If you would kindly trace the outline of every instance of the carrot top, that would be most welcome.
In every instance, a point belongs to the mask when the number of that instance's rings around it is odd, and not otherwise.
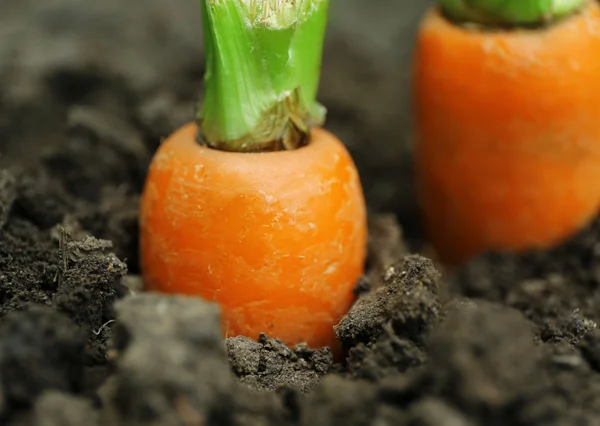
[[[440,0],[440,5],[445,14],[452,19],[486,25],[500,25],[504,26],[533,25],[549,22],[573,13],[590,0]]]
[[[316,101],[329,0],[202,0],[202,7],[206,64],[204,98],[197,117],[202,139],[210,147],[228,151],[252,152],[294,149],[303,145],[308,138],[311,127],[321,125],[325,116],[325,108]]]

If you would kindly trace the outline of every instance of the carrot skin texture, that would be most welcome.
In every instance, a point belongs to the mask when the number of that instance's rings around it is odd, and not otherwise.
[[[581,12],[545,29],[479,32],[453,25],[433,7],[424,18],[417,39],[414,67],[415,161],[417,188],[426,231],[441,260],[451,265],[460,263],[477,254],[491,250],[514,251],[548,247],[561,242],[581,229],[599,212],[600,200],[600,4],[591,1]]]
[[[357,170],[343,144],[333,135],[323,129],[314,129],[310,144],[297,150],[262,153],[232,153],[201,146],[196,142],[197,126],[191,123],[178,130],[160,146],[150,167],[141,202],[141,265],[147,290],[200,296],[221,306],[224,335],[229,336],[244,335],[255,339],[262,331],[291,345],[305,341],[314,348],[330,345],[335,353],[337,344],[333,327],[354,301],[353,288],[363,272],[366,250],[366,207]]]

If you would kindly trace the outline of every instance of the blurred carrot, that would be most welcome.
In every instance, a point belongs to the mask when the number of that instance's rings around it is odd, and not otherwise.
[[[150,290],[199,296],[219,303],[222,310],[224,334],[228,336],[245,335],[256,339],[261,331],[291,344],[305,342],[314,347],[337,346],[333,327],[353,302],[353,288],[362,274],[366,247],[366,216],[364,200],[357,170],[343,144],[332,134],[320,128],[324,118],[324,108],[315,101],[319,78],[321,53],[328,6],[328,0],[283,1],[279,0],[203,0],[207,70],[204,100],[197,122],[190,123],[173,133],[160,147],[150,167],[141,202],[141,264],[146,287]]]
[[[571,0],[560,2],[533,0],[446,0],[430,10],[423,20],[417,39],[414,75],[414,107],[416,122],[415,166],[418,189],[426,230],[441,260],[451,264],[457,264],[479,253],[492,250],[514,251],[548,247],[564,240],[583,227],[597,214],[600,207],[600,12],[597,1]]]

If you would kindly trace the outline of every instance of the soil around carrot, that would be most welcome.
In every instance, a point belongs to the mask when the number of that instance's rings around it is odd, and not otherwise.
[[[396,217],[414,217],[414,206],[380,214],[372,197],[368,271],[356,288],[358,301],[336,328],[347,351],[347,364],[334,364],[329,349],[299,347],[288,349],[272,336],[220,338],[217,308],[200,300],[140,293],[137,259],[137,205],[146,167],[161,138],[193,116],[194,95],[201,73],[200,62],[190,62],[195,46],[183,29],[152,38],[155,28],[144,22],[166,22],[164,10],[114,1],[127,25],[120,23],[115,31],[95,30],[93,26],[71,32],[78,21],[88,19],[103,29],[115,24],[101,6],[82,8],[81,2],[63,0],[37,15],[14,3],[0,23],[15,32],[32,32],[15,47],[38,59],[35,66],[23,57],[8,65],[0,61],[0,121],[0,410],[0,424],[23,426],[136,425],[345,425],[594,425],[600,412],[600,290],[600,218],[560,248],[518,256],[498,253],[480,256],[452,275],[442,272],[430,259],[411,250],[414,241],[403,237],[419,235],[411,221],[397,222]],[[336,127],[356,127],[350,105],[341,100],[327,103]],[[358,141],[370,131],[365,121],[362,133],[348,140],[356,157],[371,155],[372,146]],[[152,67],[137,55],[120,55],[126,38],[130,49],[156,59]],[[89,53],[98,43],[105,47],[102,56]],[[365,180],[382,179],[365,168]],[[14,40],[2,39],[0,49],[9,49]],[[384,143],[395,143],[397,135],[390,133]]]

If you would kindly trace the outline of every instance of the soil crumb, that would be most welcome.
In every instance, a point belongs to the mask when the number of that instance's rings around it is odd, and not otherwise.
[[[71,241],[69,233],[61,227],[58,233],[60,257],[60,267],[57,277],[57,289],[53,296],[52,303],[59,312],[64,312],[78,324],[88,331],[89,344],[87,354],[89,358],[86,364],[91,365],[104,363],[106,356],[106,342],[109,334],[106,325],[113,320],[113,312],[112,305],[119,295],[117,290],[121,278],[127,271],[126,265],[117,258],[111,251],[112,245],[111,241],[97,239],[89,236],[80,241]],[[90,281],[91,276],[94,280]]]
[[[333,357],[329,348],[314,350],[303,344],[298,345],[292,350],[279,339],[270,339],[262,333],[257,341],[242,336],[226,339],[226,344],[230,366],[240,382],[256,389],[275,390],[284,387],[288,387],[304,392],[310,391],[318,382],[320,376],[328,372],[333,363]]]
[[[350,371],[357,376],[365,378],[376,379],[383,377],[394,371],[404,371],[409,368],[419,366],[426,358],[422,350],[424,337],[437,320],[441,309],[438,293],[440,275],[430,260],[418,255],[409,255],[388,268],[383,275],[383,285],[376,289],[360,296],[349,312],[336,327],[336,332],[345,347],[349,349],[348,366]]]

